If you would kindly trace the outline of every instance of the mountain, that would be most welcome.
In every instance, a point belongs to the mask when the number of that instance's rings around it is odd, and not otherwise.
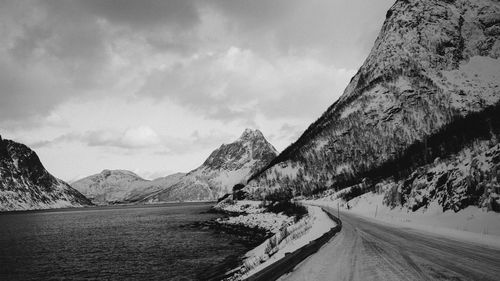
[[[146,197],[150,196],[152,194],[166,189],[179,182],[186,174],[184,173],[177,173],[164,177],[155,179],[141,186],[135,188],[131,190],[127,197],[126,196],[125,202],[133,203],[142,201]]]
[[[44,167],[40,161],[36,153],[26,146],[22,144],[9,140],[5,140],[0,137],[0,211],[43,209],[69,207],[78,207],[91,205],[91,202],[80,193],[63,181],[56,178],[49,173]]]
[[[415,210],[437,199],[444,208],[459,210],[469,205],[481,205],[497,200],[500,192],[498,183],[499,157],[492,157],[487,167],[481,164],[482,148],[486,147],[495,156],[500,130],[500,60],[500,2],[489,0],[398,0],[386,14],[386,19],[370,53],[339,99],[292,144],[263,169],[252,176],[247,188],[258,197],[285,189],[291,189],[295,195],[313,195],[329,189],[340,190],[348,187],[368,190],[383,182],[392,182],[390,201]],[[466,168],[460,172],[453,172],[449,165],[458,167],[465,154],[478,159],[481,169]],[[425,173],[437,167],[445,169],[440,172]],[[417,178],[430,178],[426,185]]]
[[[151,181],[142,178],[130,171],[124,170],[103,170],[101,173],[89,176],[85,178],[73,182],[72,186],[83,194],[94,203],[99,205],[108,204],[134,202],[138,201],[147,196],[162,189],[167,188],[178,181],[184,174],[180,173],[157,179]]]
[[[210,155],[201,166],[182,177],[179,182],[166,189],[161,191],[146,198],[145,201],[151,203],[158,202],[171,201],[210,200],[214,200],[227,193],[232,191],[233,186],[237,184],[246,182],[251,174],[255,173],[269,163],[277,154],[276,150],[265,138],[259,130],[246,129],[240,137],[235,141],[229,144],[224,144],[210,154]]]

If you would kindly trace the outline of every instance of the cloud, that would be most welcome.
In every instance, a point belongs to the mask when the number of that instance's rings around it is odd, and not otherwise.
[[[218,147],[222,144],[232,142],[232,134],[229,134],[226,132],[218,130],[211,130],[207,133],[204,134],[199,132],[200,131],[196,130],[190,135],[191,143],[203,148],[212,148],[214,149]]]
[[[110,130],[103,130],[87,132],[80,136],[79,140],[85,143],[89,146],[104,147],[113,147],[125,149],[136,149],[156,147],[161,145],[161,140],[157,133],[154,130],[147,126],[140,126],[127,129],[123,132],[118,132]]]
[[[126,130],[121,138],[119,143],[126,147],[145,147],[152,146],[156,145],[160,143],[160,139],[157,133],[152,129],[146,126],[141,127],[133,128]]]
[[[289,141],[292,142],[298,139],[303,132],[303,128],[301,126],[291,125],[287,123],[285,123],[279,130],[278,132],[279,134],[278,138],[288,138]]]
[[[213,1],[183,0],[161,1],[110,0],[25,1],[20,0],[0,2],[0,31],[3,42],[0,52],[0,92],[4,101],[0,105],[2,122],[11,119],[32,119],[49,114],[55,107],[71,99],[96,98],[100,95],[130,95],[126,92],[115,89],[130,80],[138,84],[164,78],[174,86],[184,86],[191,80],[197,84],[179,94],[187,97],[178,99],[198,99],[202,102],[207,101],[206,96],[197,94],[237,91],[247,94],[254,94],[255,90],[273,90],[284,81],[285,69],[299,69],[307,59],[337,66],[341,69],[355,69],[372,44],[386,9],[393,0],[380,2],[315,0],[311,3],[297,0]],[[237,115],[250,119],[255,116],[252,102],[240,104],[241,98],[226,109],[215,107],[205,112],[217,120]],[[235,62],[243,65],[233,65],[236,69],[224,68],[224,63],[231,64],[231,46],[236,46],[232,55]],[[247,91],[247,78],[257,83],[266,80],[260,89],[255,84]],[[209,58],[208,53],[226,57]],[[160,70],[162,65],[167,67],[171,73]],[[198,79],[201,74],[206,75],[205,79]],[[274,82],[275,87],[264,88]],[[227,79],[227,89],[222,82]],[[310,86],[300,86],[311,91]]]
[[[75,169],[91,171],[98,166],[119,166],[127,160],[133,170],[139,162],[156,171],[156,165],[173,169],[181,165],[189,167],[223,142],[232,141],[233,133],[243,127],[258,127],[274,134],[271,138],[274,144],[283,147],[336,100],[370,49],[387,10],[394,0],[367,1],[361,0],[272,0],[168,0],[64,0],[8,0],[0,2],[0,128],[4,135],[11,135],[41,148],[42,157],[58,171],[65,171],[67,179],[83,172]],[[79,159],[87,159],[79,164],[70,164],[61,159],[70,154]]]
[[[299,0],[277,0],[273,1],[261,0],[248,1],[242,0],[231,1],[218,0],[209,2],[212,8],[232,23],[226,32],[233,34],[239,34],[239,40],[233,43],[248,48],[275,56],[281,54],[302,54],[314,51],[318,57],[343,65],[347,68],[354,68],[359,66],[359,60],[364,57],[373,44],[378,30],[383,21],[386,10],[393,4],[394,0],[367,1],[359,0],[338,0],[334,1],[316,0],[305,1]]]
[[[81,139],[82,138],[78,135],[70,133],[66,134],[64,134],[55,138],[51,140],[43,140],[29,143],[28,146],[32,148],[32,149],[36,149],[48,147],[52,147],[54,146],[62,143],[76,141]]]
[[[162,142],[160,137],[154,130],[147,126],[136,127],[130,128],[122,132],[112,131],[114,130],[104,130],[88,131],[82,134],[72,133],[63,134],[51,140],[47,140],[31,143],[30,146],[34,148],[38,148],[57,145],[62,143],[71,142],[80,142],[92,147],[113,147],[127,149],[136,149],[160,146]]]
[[[27,120],[32,121],[50,114],[53,109],[69,98],[78,96],[86,92],[92,92],[107,75],[104,75],[108,63],[106,45],[103,39],[104,35],[96,22],[76,13],[68,19],[67,14],[50,11],[44,7],[42,2],[8,1],[1,1],[0,10],[4,8],[9,12],[0,16],[0,34],[3,42],[0,48],[0,93],[2,101],[0,105],[0,115],[2,123],[14,120]]]
[[[21,119],[27,115],[36,115],[41,112],[47,112],[55,106],[51,101],[57,98],[57,89],[58,79],[48,75],[45,68],[34,64],[31,69],[26,69],[6,60],[0,59],[0,95],[1,99],[0,106],[0,118],[4,119]],[[60,85],[64,88],[64,82]]]
[[[170,136],[160,135],[154,130],[148,126],[138,126],[129,128],[123,131],[109,130],[99,130],[87,131],[83,133],[66,133],[50,140],[45,140],[28,143],[34,149],[55,147],[56,146],[72,142],[81,143],[87,146],[92,147],[117,148],[127,153],[136,150],[142,151],[148,149],[155,153],[164,155],[181,154],[193,149],[214,149],[220,146],[222,143],[231,141],[231,135],[219,130],[211,130],[207,133],[201,133],[196,129],[188,138],[181,138]]]
[[[354,70],[337,69],[333,66],[325,65],[315,60],[301,57],[281,57],[274,59],[266,59],[251,51],[232,46],[225,51],[218,53],[201,54],[193,57],[185,63],[152,72],[138,95],[144,95],[156,98],[166,98],[190,108],[212,119],[228,121],[233,120],[253,120],[258,113],[270,118],[297,118],[324,111],[341,93],[350,76],[354,74]]]
[[[169,25],[175,25],[175,27],[186,28],[194,26],[199,20],[199,16],[194,1],[186,0],[171,0],[167,1],[161,0],[144,0],[140,1],[132,0],[78,0],[77,5],[87,11],[115,24],[123,24],[133,28],[148,28]]]
[[[0,6],[0,33],[3,42],[0,48],[0,93],[2,100],[0,104],[0,116],[3,124],[9,122],[13,119],[31,121],[48,114],[59,105],[75,98],[95,98],[104,93],[106,95],[121,94],[112,91],[124,78],[124,71],[132,72],[128,66],[132,64],[136,67],[145,65],[141,62],[150,55],[151,49],[149,45],[161,46],[169,51],[187,49],[186,43],[176,39],[177,34],[181,34],[199,21],[196,7],[189,1],[71,1],[21,1],[1,1]],[[158,28],[162,32],[154,32],[153,28]],[[131,56],[137,53],[141,56]]]

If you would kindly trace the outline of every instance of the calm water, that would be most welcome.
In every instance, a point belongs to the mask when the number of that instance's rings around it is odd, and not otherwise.
[[[195,204],[191,203],[154,206],[111,207],[55,211],[44,211],[0,214],[0,280],[195,280],[203,276],[203,272],[220,263],[229,256],[244,252],[246,248],[229,235],[216,234],[212,230],[189,226],[196,222],[212,219],[218,215],[204,213],[212,204]]]

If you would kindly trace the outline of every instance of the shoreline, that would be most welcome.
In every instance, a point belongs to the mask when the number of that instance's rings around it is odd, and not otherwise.
[[[203,275],[198,278],[200,280],[209,280],[213,281],[218,280],[222,280],[226,278],[230,278],[233,274],[233,270],[241,266],[245,258],[245,254],[264,242],[270,237],[272,236],[272,233],[262,228],[254,227],[249,227],[242,225],[235,225],[225,224],[217,222],[217,219],[212,219],[198,224],[195,227],[208,228],[216,234],[223,233],[229,234],[235,237],[235,241],[245,246],[247,248],[244,252],[226,257],[224,261],[216,266],[208,269]],[[229,215],[220,212],[216,212],[227,216],[226,218],[234,214]]]
[[[195,223],[193,227],[204,229],[208,228],[216,234],[224,233],[232,235],[235,239],[235,243],[239,243],[245,246],[247,249],[243,252],[226,257],[223,262],[214,267],[207,269],[203,275],[198,276],[198,280],[204,280],[211,281],[222,280],[226,278],[230,278],[233,275],[231,271],[241,266],[245,258],[245,254],[264,242],[273,235],[271,232],[263,228],[257,227],[251,227],[239,224],[225,224],[218,221],[220,219],[226,219],[230,217],[235,217],[241,215],[241,213],[218,209],[213,205],[206,213],[222,215],[218,218],[211,219],[207,221]]]
[[[216,203],[216,201],[185,201],[181,202],[175,201],[169,202],[164,202],[152,204],[138,204],[130,203],[108,204],[99,205],[79,206],[54,208],[52,208],[26,209],[28,210],[4,210],[0,211],[0,215],[7,214],[27,213],[48,212],[73,211],[100,210],[107,209],[117,209],[122,207],[137,208],[151,208],[157,206],[171,206],[189,204],[196,205],[200,205],[212,203]]]
[[[318,250],[341,230],[341,221],[323,209],[316,206],[308,206],[308,216],[298,220],[282,224],[279,228],[267,232],[272,234],[259,245],[240,256],[231,263],[226,263],[234,266],[221,267],[226,271],[212,278],[207,278],[203,280],[275,280],[293,269],[298,264]],[[227,206],[220,206],[212,208],[216,212],[226,214],[227,218],[231,216],[243,216],[224,223],[219,221],[213,222],[224,228],[228,226],[245,229],[245,217],[249,219],[251,225],[255,223],[255,217],[251,216],[257,214],[265,216],[256,220],[263,226],[269,226],[264,212],[257,210],[258,203],[248,204],[251,202],[246,201]],[[240,206],[247,206],[246,209]]]

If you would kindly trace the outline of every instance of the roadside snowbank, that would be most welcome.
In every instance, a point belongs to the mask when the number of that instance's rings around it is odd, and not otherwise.
[[[336,199],[336,194],[325,198],[308,201],[306,203],[322,206],[330,207],[336,209],[339,205],[341,211],[351,213],[394,225],[412,228],[471,242],[489,245],[490,246],[500,247],[500,214],[493,212],[487,212],[477,207],[470,206],[457,213],[450,210],[443,212],[442,207],[435,203],[431,203],[428,208],[412,212],[403,208],[396,208],[392,209],[382,203],[385,195],[369,192],[346,202],[340,199]]]
[[[261,201],[240,201],[233,204],[218,204],[217,208],[233,212],[244,212],[249,214],[232,217],[225,220],[220,220],[219,223],[238,224],[253,227],[257,226],[268,230],[272,232],[273,236],[268,239],[245,255],[242,265],[232,271],[235,274],[227,280],[241,280],[247,278],[284,257],[286,253],[290,253],[308,244],[309,242],[318,238],[335,226],[335,223],[322,211],[320,207],[312,206],[307,206],[308,210],[308,214],[295,223],[293,217],[289,217],[282,214],[267,213],[264,208],[260,207]]]
[[[266,252],[266,248],[270,244],[272,244],[272,237],[253,250],[247,253],[245,261],[246,264],[254,264],[257,260],[261,264],[257,264],[242,276],[243,279],[248,277],[263,269],[282,258],[288,253],[293,252],[306,245],[310,242],[318,238],[335,226],[335,224],[319,207],[313,206],[308,206],[309,215],[299,221],[295,224],[287,228],[290,234],[289,238],[284,239],[276,248],[275,252],[270,257]]]

